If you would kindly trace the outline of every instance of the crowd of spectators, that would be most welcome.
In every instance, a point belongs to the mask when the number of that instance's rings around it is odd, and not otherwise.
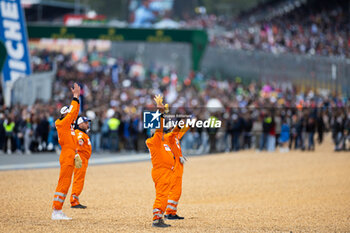
[[[240,17],[235,18],[211,15],[202,15],[194,19],[189,20],[182,26],[189,27],[195,27],[209,29],[211,44],[212,45],[239,50],[259,50],[277,54],[282,53],[287,53],[343,57],[350,58],[350,13],[349,2],[341,0],[333,1],[314,1],[312,0],[301,3],[291,11],[266,19],[256,20],[250,21],[249,18],[254,17],[255,11]],[[273,4],[271,6],[264,8],[267,12],[273,10]]]
[[[350,148],[350,117],[349,100],[336,95],[316,93],[312,90],[301,91],[289,83],[269,83],[255,82],[247,83],[234,79],[220,80],[213,76],[205,77],[200,72],[179,78],[171,67],[154,64],[146,68],[140,61],[111,58],[94,50],[80,60],[73,54],[65,54],[53,51],[32,49],[31,54],[33,72],[43,72],[52,70],[55,63],[57,68],[52,97],[49,103],[37,102],[30,106],[15,105],[10,108],[0,107],[0,151],[24,153],[58,150],[57,135],[54,123],[58,116],[58,110],[64,105],[68,105],[71,97],[69,87],[76,81],[82,84],[81,113],[92,119],[90,135],[94,152],[127,150],[134,151],[146,151],[144,141],[149,135],[149,131],[143,129],[142,116],[143,109],[151,109],[154,105],[152,98],[155,94],[163,93],[166,101],[171,105],[173,111],[189,114],[200,119],[207,119],[211,115],[223,121],[221,129],[193,129],[183,137],[184,149],[196,153],[204,153],[220,151],[235,151],[250,148],[273,151],[278,147],[283,152],[293,149],[314,150],[316,145],[315,138],[322,144],[325,132],[331,132],[335,150],[344,150]],[[208,29],[211,45],[235,49],[268,51],[274,53],[290,53],[331,56],[350,57],[350,23],[349,2],[340,0],[332,1],[312,1],[305,1],[293,10],[265,20],[249,20],[252,15],[260,15],[273,9],[273,4],[284,1],[274,1],[236,18],[203,14],[196,18],[188,19],[181,23],[181,27],[200,28]],[[218,110],[213,110],[210,102],[219,106]],[[4,99],[0,99],[1,107]]]
[[[82,85],[81,102],[81,114],[86,115],[92,120],[90,132],[93,150],[97,152],[106,151],[146,151],[144,142],[150,132],[143,129],[142,110],[154,108],[152,97],[156,94],[164,93],[166,103],[170,104],[172,111],[193,116],[199,119],[214,117],[222,121],[222,128],[193,129],[183,138],[184,149],[197,153],[238,150],[250,148],[273,151],[279,146],[284,151],[291,149],[314,150],[316,144],[314,140],[316,133],[318,142],[322,143],[324,133],[330,131],[335,144],[335,150],[349,149],[350,115],[349,100],[337,96],[316,94],[311,90],[301,92],[293,85],[282,83],[246,83],[239,79],[231,79],[219,80],[214,77],[205,77],[200,73],[191,73],[185,78],[177,77],[176,72],[168,67],[153,65],[147,68],[141,63],[133,60],[113,59],[94,51],[80,60],[71,55],[45,51],[34,51],[32,55],[37,61],[33,66],[35,72],[48,71],[54,62],[58,65],[50,103],[37,102],[30,106],[15,105],[7,109],[3,107],[0,111],[0,149],[7,153],[15,152],[26,153],[59,149],[54,121],[59,117],[58,111],[63,105],[68,105],[71,99],[70,86],[76,81]]]
[[[288,53],[308,55],[331,56],[343,58],[350,58],[350,5],[349,1],[343,0],[298,0],[294,1],[282,0],[276,0],[262,1],[254,7],[241,12],[237,16],[226,14],[221,15],[209,14],[202,6],[195,9],[200,9],[195,16],[191,17],[187,14],[179,21],[172,18],[170,14],[160,14],[152,5],[152,1],[145,0],[134,13],[131,21],[128,27],[165,28],[198,28],[207,30],[211,45],[237,50],[242,50],[255,51],[259,50],[276,54]]]

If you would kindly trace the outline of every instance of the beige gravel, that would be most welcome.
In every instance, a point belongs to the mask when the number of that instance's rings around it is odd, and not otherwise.
[[[49,169],[0,172],[0,232],[158,232],[162,231],[171,232],[350,232],[350,152],[334,153],[329,143],[318,148],[316,152],[292,152],[287,154],[273,153],[257,153],[253,151],[197,157],[191,157],[185,167],[183,194],[179,207],[179,214],[187,218],[182,221],[171,221],[172,228],[164,230],[151,228],[152,208],[155,193],[150,173],[151,167],[150,162],[96,166],[89,167],[86,179],[86,185],[81,198],[82,203],[89,207],[85,210],[70,210],[67,200],[63,209],[67,215],[73,217],[73,221],[50,221],[52,200],[58,176],[59,169]]]

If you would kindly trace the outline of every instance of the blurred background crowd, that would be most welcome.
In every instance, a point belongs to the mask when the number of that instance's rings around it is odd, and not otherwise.
[[[253,51],[260,50],[277,54],[284,53],[343,57],[350,57],[350,27],[349,22],[350,20],[349,1],[322,1],[309,1],[304,4],[298,1],[293,1],[275,12],[275,17],[269,15],[264,18],[256,19],[257,11],[271,7],[271,3],[262,4],[256,9],[243,13],[235,20],[229,20],[214,16],[207,15],[199,18],[194,25],[201,27],[212,29],[211,40],[212,45],[220,46],[232,49],[240,49]]]
[[[47,102],[37,100],[34,104],[26,105],[16,104],[8,108],[4,106],[3,94],[0,87],[0,153],[28,153],[59,150],[54,122],[59,117],[58,110],[71,100],[70,88],[75,81],[82,85],[81,102],[81,114],[91,118],[90,134],[94,152],[121,151],[146,152],[144,140],[149,136],[149,132],[143,128],[142,115],[143,110],[154,108],[153,95],[162,93],[173,112],[188,114],[199,119],[217,118],[223,122],[221,129],[191,129],[182,140],[184,150],[192,154],[209,153],[249,149],[287,152],[289,150],[314,150],[317,145],[323,142],[326,133],[331,134],[335,151],[350,149],[350,105],[349,94],[329,90],[325,92],[318,91],[314,88],[304,88],[280,77],[279,81],[269,81],[265,78],[249,79],[232,74],[224,77],[219,73],[191,72],[181,77],[173,64],[166,65],[162,62],[146,63],[136,58],[111,56],[108,51],[95,48],[83,48],[87,53],[80,56],[73,52],[63,52],[64,46],[60,49],[43,48],[39,46],[31,46],[31,60],[33,73],[42,73],[54,70],[54,80],[52,86],[52,98]],[[348,0],[305,0],[291,1],[281,0],[259,1],[229,1],[219,0],[216,5],[212,1],[178,0],[170,1],[144,0],[116,1],[109,4],[120,4],[129,10],[127,15],[113,7],[105,7],[106,1],[98,1],[107,16],[99,15],[93,10],[86,10],[83,4],[90,4],[98,9],[97,2],[87,0],[73,6],[74,15],[66,14],[67,3],[61,9],[57,8],[52,14],[44,14],[37,9],[37,5],[49,12],[50,2],[36,3],[24,5],[27,21],[61,23],[64,14],[64,24],[68,26],[77,26],[87,24],[139,28],[194,28],[207,30],[209,37],[210,47],[219,47],[229,50],[262,51],[275,54],[310,55],[321,57],[334,57],[345,60],[350,58],[350,5]],[[111,14],[123,15],[124,20],[106,20]],[[247,6],[232,14],[231,10],[238,6]],[[194,8],[193,13],[187,10]]]
[[[152,8],[152,1],[145,1],[133,15],[131,25],[138,27],[150,27],[154,25],[159,28],[163,25],[175,28],[196,28],[205,29],[209,31],[211,45],[230,49],[256,51],[260,50],[277,54],[286,53],[314,55],[344,57],[350,57],[350,5],[348,1],[341,0],[331,1],[324,0],[314,1],[307,1],[303,0],[297,1],[283,1],[276,0],[272,1],[262,1],[256,6],[243,11],[236,15],[218,14],[211,14],[207,13],[206,8],[200,7],[197,10],[198,14],[192,17],[186,15],[180,20],[176,21],[166,13],[159,15],[156,10]]]
[[[346,0],[239,0],[232,1],[228,0],[124,0],[112,2],[104,0],[98,2],[91,0],[65,0],[61,8],[58,2],[55,9],[49,1],[44,1],[40,4],[33,0],[27,0],[28,4],[24,5],[27,21],[32,22],[47,22],[59,24],[63,23],[68,26],[94,25],[140,28],[154,28],[161,29],[165,28],[178,29],[184,28],[191,29],[195,28],[208,30],[211,45],[238,50],[265,51],[277,54],[286,53],[344,57],[350,57],[350,3]],[[70,10],[68,2],[72,2]]]
[[[32,55],[36,59],[40,59],[41,63],[33,66],[36,73],[52,69],[53,63],[58,65],[53,90],[53,97],[49,103],[36,102],[33,106],[16,105],[10,108],[1,108],[0,113],[0,148],[7,153],[15,152],[26,153],[58,149],[57,133],[53,122],[59,117],[58,109],[65,105],[69,105],[71,98],[70,88],[75,80],[82,84],[81,114],[88,116],[92,121],[90,134],[94,151],[145,151],[144,141],[149,136],[149,132],[143,129],[142,114],[143,110],[155,108],[152,98],[155,94],[163,93],[173,112],[187,114],[200,119],[215,117],[223,122],[221,129],[194,129],[182,139],[184,149],[193,153],[202,153],[250,149],[275,151],[276,147],[285,147],[282,151],[289,149],[313,150],[318,143],[322,143],[325,132],[331,132],[336,150],[349,149],[350,131],[350,103],[349,99],[328,95],[319,95],[310,90],[304,92],[298,91],[297,87],[283,83],[243,82],[240,78],[220,80],[214,77],[205,77],[199,72],[190,74],[183,79],[178,78],[175,71],[165,66],[156,66],[146,67],[140,62],[119,58],[116,63],[108,64],[108,57],[102,53],[92,52],[89,56],[75,61],[71,55],[45,51],[35,50]],[[99,57],[98,62],[91,57]]]

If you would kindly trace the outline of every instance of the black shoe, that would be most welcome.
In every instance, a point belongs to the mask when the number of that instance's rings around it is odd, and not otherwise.
[[[80,204],[77,205],[73,206],[70,207],[73,208],[81,209],[85,209],[88,207]]]
[[[171,215],[165,215],[165,218],[169,220],[181,220],[185,218],[183,217],[181,217],[176,214],[174,215],[169,214]]]
[[[169,227],[172,225],[166,224],[165,224],[163,219],[156,219],[158,220],[154,220],[152,224],[152,227],[156,227],[163,228]]]

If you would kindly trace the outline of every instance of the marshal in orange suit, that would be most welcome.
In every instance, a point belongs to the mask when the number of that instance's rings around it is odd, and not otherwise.
[[[88,163],[89,159],[90,159],[92,150],[91,145],[90,139],[87,133],[89,130],[89,124],[90,120],[86,117],[80,116],[77,121],[77,128],[75,131],[77,137],[78,145],[78,154],[80,155],[82,162],[82,167],[78,169],[76,167],[74,170],[74,176],[70,201],[71,203],[71,208],[76,208],[83,209],[88,208],[84,205],[80,204],[79,200],[79,196],[83,190]]]
[[[146,144],[150,152],[151,156],[152,166],[152,178],[154,182],[156,191],[156,196],[153,207],[153,218],[152,227],[169,227],[169,224],[165,224],[163,219],[163,215],[166,209],[169,192],[170,191],[171,179],[173,175],[173,171],[175,163],[174,155],[169,147],[164,140],[163,129],[163,118],[160,116],[159,109],[162,113],[164,110],[163,101],[161,96],[159,95],[154,98],[155,102],[156,100],[158,111],[154,114],[158,114],[153,117],[160,117],[160,128],[155,131],[154,135],[146,140]]]
[[[181,197],[182,189],[183,165],[186,159],[182,154],[181,146],[180,144],[180,140],[190,127],[186,126],[180,129],[177,125],[170,133],[166,134],[164,138],[168,143],[171,149],[175,156],[175,161],[174,174],[171,180],[171,188],[169,193],[167,206],[165,218],[169,220],[180,220],[185,218],[177,215],[177,208],[180,197]],[[173,136],[175,140],[172,140]]]
[[[80,103],[79,105],[80,88],[78,84],[74,83],[74,85],[71,89],[73,95],[73,99],[71,103],[70,107],[65,106],[60,109],[61,116],[60,119],[56,120],[55,124],[57,131],[59,140],[58,140],[62,150],[60,156],[59,160],[60,164],[60,171],[58,183],[56,189],[54,196],[53,205],[52,220],[70,220],[71,218],[67,217],[62,211],[62,207],[69,189],[71,182],[73,171],[75,166],[81,166],[81,161],[80,157],[77,153],[77,141],[74,129],[72,125],[76,119],[79,113]]]

